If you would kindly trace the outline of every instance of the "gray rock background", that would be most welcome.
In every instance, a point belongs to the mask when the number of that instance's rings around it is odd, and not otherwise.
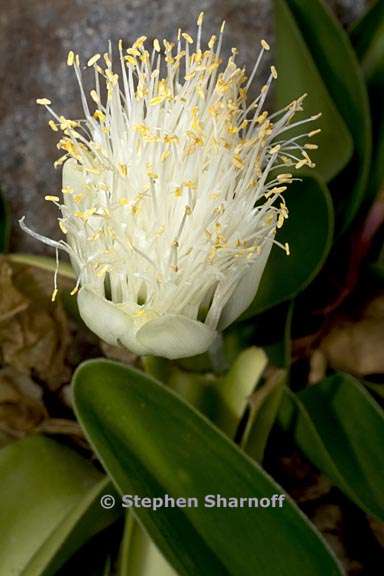
[[[44,201],[45,194],[56,194],[60,189],[60,171],[53,168],[52,162],[58,156],[56,146],[57,136],[47,126],[48,114],[34,103],[37,97],[49,97],[53,101],[55,110],[69,117],[80,115],[78,92],[73,73],[66,65],[67,52],[71,49],[79,53],[84,61],[94,53],[105,51],[109,38],[114,44],[121,38],[131,41],[143,33],[150,39],[157,37],[174,38],[177,28],[189,31],[194,30],[196,17],[202,9],[206,12],[204,27],[207,36],[216,31],[223,19],[227,21],[225,44],[227,51],[234,45],[240,49],[240,60],[249,67],[253,64],[259,40],[263,37],[273,42],[272,0],[11,0],[0,0],[0,135],[0,181],[3,191],[11,206],[14,223],[11,244],[13,250],[46,253],[45,247],[24,234],[17,225],[17,218],[27,214],[28,224],[41,233],[54,237],[58,236],[56,214],[56,208]],[[343,23],[347,24],[357,17],[368,0],[327,0]]]

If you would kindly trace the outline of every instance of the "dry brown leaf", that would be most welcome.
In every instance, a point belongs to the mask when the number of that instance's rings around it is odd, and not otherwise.
[[[0,322],[5,322],[24,309],[28,306],[28,301],[15,287],[12,282],[12,269],[4,257],[0,257]]]
[[[35,429],[46,417],[47,413],[42,401],[42,390],[26,375],[19,372],[11,367],[0,370],[0,430],[8,435],[19,437]]]
[[[33,267],[13,264],[11,268],[7,262],[2,259],[1,265],[5,271],[0,275],[0,282],[3,281],[3,285],[0,284],[0,310],[3,310],[3,321],[0,321],[0,349],[3,363],[46,383],[50,389],[57,389],[70,378],[70,371],[66,363],[66,357],[70,340],[70,334],[66,315],[60,302],[51,303],[52,275],[46,272]],[[20,295],[19,304],[15,310],[16,294]],[[9,293],[14,294],[10,300]]]
[[[365,309],[360,318],[355,321],[347,319],[337,322],[321,342],[320,348],[332,368],[348,372],[357,376],[363,376],[384,372],[384,351],[383,347],[384,337],[384,295],[374,299]]]

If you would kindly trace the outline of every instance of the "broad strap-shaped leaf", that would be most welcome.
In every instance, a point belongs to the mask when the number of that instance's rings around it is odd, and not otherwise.
[[[320,270],[330,250],[333,233],[334,220],[332,202],[327,187],[319,181],[311,177],[304,176],[301,182],[292,183],[286,193],[286,200],[289,211],[289,217],[277,236],[277,240],[282,243],[289,242],[291,253],[289,257],[278,245],[273,247],[255,299],[242,318],[248,318],[292,298],[306,287],[314,278]]]
[[[98,495],[108,489],[108,481],[88,462],[71,450],[43,437],[35,436],[16,442],[0,450],[0,490],[1,504],[0,527],[0,564],[2,573],[26,576],[54,576],[57,570],[86,540],[112,522],[117,514],[100,509]]]
[[[384,519],[384,496],[382,486],[382,472],[384,468],[384,413],[359,382],[351,376],[340,373],[330,377],[296,395],[287,389],[279,413],[279,421],[284,429],[293,433],[297,443],[307,457],[359,506],[368,513],[382,520]]]
[[[316,173],[327,182],[342,170],[352,156],[353,148],[353,141],[346,124],[333,101],[314,59],[289,8],[289,4],[284,0],[275,0],[276,40],[276,63],[278,71],[275,96],[276,102],[276,108],[280,109],[303,94],[307,94],[304,104],[304,112],[303,117],[309,117],[321,113],[322,117],[313,124],[308,125],[308,132],[321,127],[322,132],[316,136],[315,143],[319,145],[319,150],[310,154],[316,163]],[[302,126],[295,131],[295,135],[302,133]]]
[[[347,168],[332,186],[338,209],[338,218],[341,232],[351,223],[364,197],[368,178],[371,153],[371,128],[367,93],[360,68],[348,37],[329,9],[322,0],[275,0],[277,27],[277,61],[280,73],[280,82],[278,86],[278,104],[282,104],[282,99],[295,97],[296,84],[300,79],[300,84],[308,94],[309,112],[313,112],[313,103],[320,105],[324,88],[329,94],[353,139],[354,151],[353,157]],[[321,127],[331,140],[318,139],[322,151],[315,159],[323,176],[334,176],[345,163],[345,159],[350,155],[350,147],[348,143],[348,154],[343,153],[344,142],[333,133],[340,130],[340,123],[329,114],[328,105],[324,99],[324,109],[316,110],[324,113]],[[313,74],[313,64],[324,84],[321,89]]]
[[[159,551],[148,535],[135,518],[132,513],[128,513],[126,517],[126,523],[120,550],[118,566],[118,576],[178,576],[177,572],[172,568]]]
[[[45,270],[54,273],[56,269],[56,262],[55,258],[44,256],[30,254],[18,253],[13,253],[8,255],[9,260],[22,265],[31,266]],[[67,262],[60,261],[58,270],[58,274],[66,278],[72,279],[76,278],[75,274],[71,265]]]
[[[55,576],[58,569],[67,558],[71,558],[72,554],[85,542],[111,524],[122,513],[118,507],[107,511],[102,509],[100,505],[100,498],[105,494],[112,494],[117,497],[115,490],[108,478],[104,478],[93,487],[81,501],[51,533],[49,537],[32,558],[22,576]]]
[[[384,93],[384,2],[377,0],[352,28],[351,33],[351,38],[362,67],[368,87],[372,119],[373,139],[372,163],[368,188],[368,199],[373,199],[377,194],[384,181],[384,109],[383,105]]]
[[[164,493],[172,497],[196,498],[199,506],[187,508],[161,508],[156,511],[141,507],[134,509],[136,514],[157,546],[181,576],[208,574],[212,576],[254,576],[257,572],[267,576],[279,576],[296,574],[327,575],[340,574],[340,567],[316,531],[288,498],[283,508],[253,509],[206,508],[204,504],[207,494],[220,494],[225,497],[252,498],[270,497],[283,491],[264,471],[247,457],[213,425],[175,394],[151,378],[127,366],[101,360],[87,362],[80,367],[74,377],[74,396],[77,415],[104,466],[122,493],[150,497],[164,497]]]

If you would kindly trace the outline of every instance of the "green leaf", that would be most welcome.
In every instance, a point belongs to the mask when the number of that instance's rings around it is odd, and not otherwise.
[[[290,9],[290,3],[284,0],[275,0],[276,38],[276,63],[278,70],[275,96],[277,109],[285,107],[289,102],[304,94],[309,94],[304,102],[304,117],[310,117],[321,112],[322,116],[316,123],[308,125],[308,131],[321,128],[322,132],[316,137],[316,142],[319,146],[318,151],[310,154],[316,163],[316,173],[326,181],[330,180],[345,166],[352,156],[353,148],[353,141],[345,122],[336,107],[312,55]],[[291,135],[303,133],[303,128],[301,127],[294,132],[289,131]]]
[[[19,253],[14,253],[7,255],[10,261],[24,265],[36,267],[54,273],[56,269],[56,261],[54,258],[29,254]],[[59,265],[58,274],[66,278],[72,279],[76,278],[75,274],[71,265],[67,262],[60,261]]]
[[[53,576],[68,557],[90,537],[110,523],[115,518],[115,514],[101,510],[97,496],[107,488],[106,480],[94,467],[71,450],[43,437],[34,436],[7,446],[0,451],[0,493],[2,498],[0,524],[0,564],[4,574],[18,574],[24,576]]]
[[[262,462],[269,435],[275,422],[280,404],[283,396],[284,388],[287,378],[287,373],[283,370],[276,370],[267,380],[263,386],[256,390],[250,400],[250,413],[244,434],[242,438],[241,445],[247,454],[257,461]]]
[[[266,310],[280,303],[290,299],[304,289],[314,278],[320,270],[330,250],[333,233],[333,214],[332,203],[326,186],[313,178],[304,176],[302,181],[291,184],[287,192],[286,200],[289,211],[289,217],[278,235],[277,240],[282,243],[289,242],[291,255],[287,256],[284,250],[277,246],[273,247],[255,299],[242,318],[248,318]]]
[[[373,393],[375,397],[382,401],[384,400],[384,384],[382,383],[378,383],[366,381],[364,381],[364,385]]]
[[[229,440],[203,417],[175,394],[151,378],[127,366],[101,360],[87,362],[78,369],[74,377],[74,394],[76,410],[80,421],[105,467],[122,493],[150,497],[193,497],[198,499],[199,506],[187,508],[161,508],[156,511],[142,507],[135,508],[135,513],[157,546],[181,576],[188,576],[204,574],[223,576],[246,576],[261,573],[265,576],[280,576],[296,574],[327,575],[340,574],[339,566],[321,538],[288,497],[283,508],[234,510],[223,508],[204,508],[206,494],[220,494],[226,497],[267,497],[281,492],[281,488],[258,466],[249,459]]]
[[[369,199],[373,199],[379,191],[384,181],[384,111],[383,107],[384,91],[384,4],[381,0],[377,0],[354,26],[351,31],[351,39],[361,64],[367,82],[372,118],[373,140],[373,155],[368,188]]]
[[[332,13],[321,0],[311,0],[307,2],[300,0],[276,0],[278,66],[280,74],[280,96],[291,97],[298,79],[305,92],[309,93],[309,112],[313,111],[312,101],[321,106],[318,95],[323,95],[318,82],[314,82],[311,67],[312,63],[326,84],[326,88],[353,139],[354,151],[353,157],[347,168],[336,180],[332,188],[336,201],[341,232],[351,223],[364,197],[368,178],[371,154],[371,130],[368,97],[361,70],[348,37]],[[315,160],[319,165],[322,175],[331,174],[327,164],[341,156],[340,168],[345,162],[346,156],[350,156],[350,147],[348,143],[348,154],[343,153],[343,143],[334,134],[333,129],[339,130],[339,123],[329,115],[327,104],[316,111],[324,111],[322,129],[329,137],[328,141],[319,141],[321,153]],[[306,63],[307,56],[303,54],[305,45],[310,55],[310,64]]]
[[[3,197],[2,193],[0,188],[0,253],[6,252],[8,248],[11,228],[11,219],[10,210],[7,201]]]
[[[120,551],[118,570],[118,576],[177,576],[177,574],[165,559],[132,514],[128,513],[126,519],[126,523]]]
[[[267,362],[267,356],[261,348],[252,347],[241,352],[223,379],[218,383],[217,387],[219,399],[218,404],[218,410],[214,420],[215,424],[231,438],[234,438],[236,431],[246,409],[251,394],[257,385],[266,366]]]
[[[340,373],[326,379],[319,383],[308,388],[296,395],[287,390],[279,414],[279,421],[284,429],[293,433],[298,445],[310,460],[359,506],[368,513],[382,520],[384,519],[384,497],[382,487],[382,471],[384,467],[383,447],[384,443],[384,423],[383,412],[357,380],[351,376]]]

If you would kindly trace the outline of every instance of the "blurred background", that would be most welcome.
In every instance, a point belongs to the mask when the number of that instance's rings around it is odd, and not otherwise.
[[[80,114],[78,88],[71,70],[66,65],[66,55],[71,48],[85,60],[95,53],[105,51],[109,38],[114,44],[121,38],[131,41],[143,33],[150,39],[161,36],[173,39],[179,26],[186,31],[194,30],[196,17],[201,10],[205,11],[205,35],[209,36],[216,31],[223,19],[227,21],[225,48],[227,53],[233,45],[240,49],[240,62],[252,67],[261,37],[273,44],[272,0],[37,0],[0,0],[0,76],[2,83],[0,94],[0,178],[4,195],[10,203],[14,223],[23,215],[28,215],[28,225],[47,235],[57,238],[56,208],[43,200],[46,194],[56,194],[60,188],[60,171],[53,168],[52,162],[57,156],[56,144],[57,136],[47,126],[48,114],[34,103],[37,97],[47,97],[52,100],[55,110],[66,116],[75,117]],[[329,4],[343,24],[349,24],[362,12],[369,0],[327,0]],[[12,226],[11,251],[47,252],[47,248],[28,237],[16,226]],[[265,57],[264,70],[271,63]]]

